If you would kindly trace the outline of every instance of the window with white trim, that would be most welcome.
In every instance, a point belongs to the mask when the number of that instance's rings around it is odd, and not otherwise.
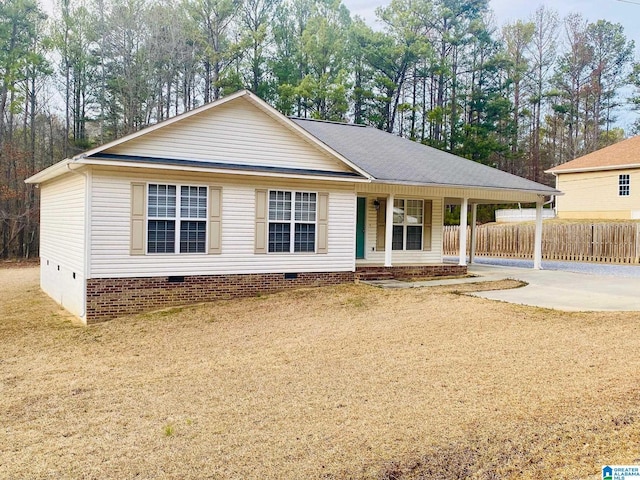
[[[316,246],[317,193],[313,192],[301,192],[273,190],[269,192],[268,213],[268,249],[269,253],[280,252],[315,252]]]
[[[207,225],[207,208],[208,188],[204,186],[157,184],[148,184],[147,230],[147,253],[206,253]]]
[[[393,225],[392,250],[422,250],[424,218],[424,204],[423,200],[413,199],[394,199],[393,214]]]
[[[630,175],[628,174],[622,174],[620,175],[619,176],[619,196],[629,196],[630,194]]]

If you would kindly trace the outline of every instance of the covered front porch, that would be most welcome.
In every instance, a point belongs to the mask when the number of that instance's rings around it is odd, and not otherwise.
[[[542,209],[548,197],[534,193],[515,191],[423,187],[419,186],[390,186],[370,184],[357,194],[356,241],[356,277],[364,279],[409,278],[466,275],[467,265],[474,262],[475,253],[477,205],[484,204],[535,203],[536,211],[534,258],[534,269],[540,269],[542,257]],[[444,210],[447,205],[460,205],[459,234],[459,260],[457,264],[445,263],[443,253]],[[471,227],[468,234],[468,223]]]

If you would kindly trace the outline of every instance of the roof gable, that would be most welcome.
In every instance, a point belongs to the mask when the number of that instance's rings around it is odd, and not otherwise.
[[[169,162],[179,160],[221,166],[228,165],[235,168],[239,166],[261,168],[268,167],[326,172],[353,173],[355,169],[305,132],[279,113],[259,104],[246,93],[214,107],[203,109],[195,114],[179,117],[179,121],[165,122],[141,135],[134,135],[82,155],[95,158],[120,156],[124,158],[144,158],[165,159]]]
[[[547,170],[550,173],[567,173],[584,171],[618,169],[633,167],[640,167],[640,136],[635,136],[570,161]]]

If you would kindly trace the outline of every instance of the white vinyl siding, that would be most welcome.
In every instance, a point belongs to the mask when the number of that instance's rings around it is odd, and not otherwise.
[[[350,171],[347,166],[304,139],[297,133],[285,127],[280,123],[243,99],[238,99],[229,104],[223,105],[106,150],[105,153],[151,157],[192,160],[221,163],[334,171]]]
[[[86,179],[84,175],[69,173],[53,181],[41,185],[40,240],[41,275],[41,286],[44,291],[66,309],[78,316],[84,315],[85,229],[85,190]]]
[[[442,198],[421,198],[426,209],[430,205],[432,209],[431,228],[431,250],[393,250],[392,255],[393,265],[436,263],[442,263],[442,244],[444,203]],[[384,194],[367,197],[366,210],[365,258],[357,261],[358,265],[377,264],[384,264],[385,254],[383,249],[378,250],[376,246],[378,222],[378,213],[375,208],[374,200],[379,197],[384,198]],[[423,212],[423,218],[428,218],[427,212]]]
[[[263,179],[241,179],[231,176],[227,177],[183,174],[171,175],[161,172],[145,172],[146,176],[131,170],[129,174],[121,170],[95,169],[93,177],[92,234],[92,251],[91,278],[179,275],[245,274],[250,273],[352,271],[355,267],[355,194],[353,185],[279,180],[268,182]],[[131,182],[218,185],[222,186],[221,255],[191,255],[159,254],[136,256],[130,256],[130,240]],[[255,212],[256,190],[329,191],[328,253],[323,255],[312,253],[297,253],[293,255],[255,255]]]
[[[84,269],[84,244],[85,226],[84,222],[85,206],[85,176],[78,174],[70,174],[62,177],[58,180],[42,185],[41,190],[40,255],[47,258],[52,259],[80,272]]]

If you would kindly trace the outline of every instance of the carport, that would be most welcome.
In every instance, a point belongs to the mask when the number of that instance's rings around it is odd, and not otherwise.
[[[460,265],[474,264],[476,246],[477,208],[479,204],[495,204],[495,201],[486,200],[475,198],[446,198],[444,202],[448,205],[460,205],[459,251],[458,256]],[[533,264],[533,268],[537,270],[542,269],[542,240],[543,218],[543,206],[553,199],[554,196],[547,197],[543,195],[538,195],[536,202],[536,213]],[[467,232],[468,228],[468,218],[469,208],[471,211],[470,234]],[[469,253],[467,262],[467,245],[469,245]]]

